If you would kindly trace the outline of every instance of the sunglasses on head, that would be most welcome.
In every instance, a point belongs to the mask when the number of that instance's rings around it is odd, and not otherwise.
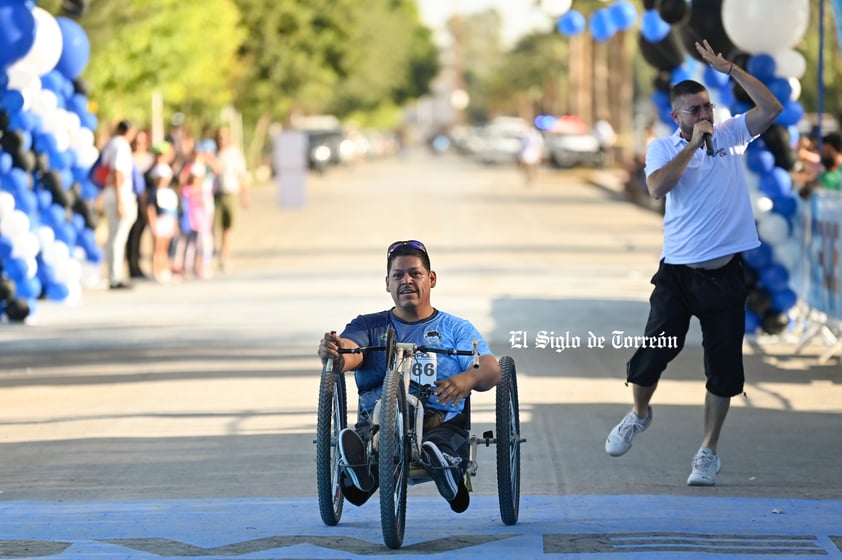
[[[426,254],[427,250],[423,243],[419,241],[415,240],[408,240],[404,241],[398,241],[391,244],[387,250],[387,259],[391,258],[394,252],[405,247],[411,249],[417,250],[422,252]]]

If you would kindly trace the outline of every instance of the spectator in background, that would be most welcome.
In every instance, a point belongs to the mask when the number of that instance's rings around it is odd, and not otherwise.
[[[544,147],[543,137],[539,131],[531,125],[525,130],[521,140],[521,147],[518,156],[518,162],[523,171],[525,181],[527,185],[531,184],[534,180],[536,171],[543,159]]]
[[[217,134],[217,138],[219,150],[216,157],[218,166],[218,183],[215,198],[215,232],[218,241],[215,245],[218,251],[218,263],[221,271],[225,271],[229,265],[231,232],[236,222],[238,208],[248,208],[249,198],[247,179],[247,170],[244,156],[240,148],[232,140],[230,130],[226,127],[221,127]]]
[[[820,165],[818,172],[811,179],[808,173],[796,174],[793,180],[804,179],[803,186],[798,190],[802,198],[808,198],[810,193],[816,189],[839,191],[842,184],[842,134],[834,132],[823,136],[819,161]],[[799,159],[803,169],[805,159],[810,158],[811,153],[799,151]]]
[[[126,249],[126,258],[128,263],[129,275],[132,279],[142,279],[147,278],[140,266],[141,241],[143,233],[147,225],[147,218],[145,209],[147,198],[147,186],[145,176],[152,166],[154,158],[149,149],[149,137],[148,132],[141,130],[136,133],[134,140],[131,143],[133,160],[134,164],[132,181],[137,203],[137,216],[129,232]]]
[[[124,267],[125,251],[130,230],[137,217],[137,199],[133,185],[133,163],[131,143],[136,131],[130,121],[122,120],[117,124],[114,134],[102,149],[102,162],[111,170],[102,194],[103,207],[108,227],[108,236],[105,246],[105,257],[110,290],[131,288],[131,284],[126,280]]]
[[[172,185],[173,172],[168,162],[171,157],[172,151],[171,145],[167,142],[161,142],[153,147],[152,151],[155,157],[154,163],[147,174],[149,187],[147,205],[145,210],[154,241],[152,260],[152,274],[155,280],[161,283],[168,283],[171,278],[169,255],[170,244],[178,229],[178,195]]]

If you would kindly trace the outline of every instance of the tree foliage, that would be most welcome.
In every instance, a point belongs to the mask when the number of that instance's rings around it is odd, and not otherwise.
[[[159,90],[167,107],[178,109],[188,108],[192,113],[205,118],[234,99],[234,87],[241,72],[236,57],[238,47],[246,33],[239,23],[239,13],[232,0],[208,0],[198,3],[175,0],[98,0],[80,21],[88,34],[91,45],[91,58],[84,75],[90,86],[90,99],[96,106],[101,120],[129,117],[142,122],[149,121],[152,91]]]

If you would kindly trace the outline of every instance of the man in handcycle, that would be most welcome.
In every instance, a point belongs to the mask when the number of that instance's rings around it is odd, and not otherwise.
[[[367,455],[368,443],[373,435],[373,411],[375,403],[380,396],[387,368],[387,357],[384,351],[353,354],[339,353],[337,349],[384,345],[389,325],[395,329],[397,342],[413,343],[422,346],[457,349],[471,349],[475,339],[478,343],[479,367],[472,367],[472,357],[430,353],[417,356],[416,366],[435,373],[435,386],[425,405],[421,462],[452,510],[460,514],[469,506],[469,495],[464,481],[469,459],[470,443],[464,402],[472,390],[487,391],[500,383],[501,370],[487,343],[470,322],[434,308],[430,301],[431,290],[436,284],[436,273],[431,268],[427,250],[420,241],[395,241],[387,250],[386,288],[395,303],[393,309],[358,316],[349,323],[340,335],[325,333],[317,352],[323,362],[332,357],[335,372],[354,371],[359,394],[359,419],[354,429],[346,428],[340,433],[339,450],[343,467],[340,477],[340,487],[345,498],[359,507],[378,489],[377,466],[371,464]]]

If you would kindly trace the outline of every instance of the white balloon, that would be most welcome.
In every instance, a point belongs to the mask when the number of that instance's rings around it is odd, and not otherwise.
[[[541,5],[544,11],[551,16],[556,17],[560,16],[568,12],[572,5],[572,0],[542,0]]]
[[[789,50],[782,50],[772,53],[772,56],[775,61],[776,75],[781,77],[796,78],[801,79],[806,71],[806,61],[804,56],[799,52],[790,48]]]
[[[93,131],[83,127],[78,127],[70,132],[70,144],[71,148],[79,152],[93,145],[95,139]]]
[[[35,257],[25,258],[27,265],[27,278],[31,279],[37,275],[38,267],[37,261]]]
[[[792,89],[792,93],[790,97],[790,101],[796,101],[799,99],[802,92],[802,88],[801,83],[799,79],[794,77],[790,77],[788,81]]]
[[[34,42],[28,53],[14,65],[25,64],[32,67],[35,71],[37,76],[42,76],[55,68],[61,56],[63,44],[63,37],[58,23],[52,15],[42,8],[35,6],[31,12],[35,18],[35,37]]]
[[[751,54],[776,52],[782,49],[790,49],[801,40],[808,27],[810,11],[810,0],[722,0],[722,26],[735,46]]]
[[[55,241],[55,235],[54,231],[51,227],[42,225],[37,228],[36,233],[43,251],[47,250]]]
[[[34,79],[38,79],[38,76],[34,68],[26,64],[22,64],[20,60],[6,70],[8,81],[7,88],[21,91],[29,85]]]
[[[93,166],[99,154],[99,150],[93,145],[89,145],[81,149],[77,149],[77,166],[87,169]]]
[[[0,222],[0,233],[14,239],[29,231],[30,225],[30,221],[28,215],[19,209],[15,209]]]
[[[40,244],[38,239],[33,232],[26,231],[24,233],[16,235],[13,239],[13,243],[12,256],[28,259],[36,257],[40,249]]]
[[[37,94],[33,96],[32,111],[36,114],[46,118],[51,118],[58,108],[58,100],[56,94],[47,89],[41,89]]]
[[[789,232],[789,225],[786,219],[779,214],[770,212],[763,216],[758,222],[757,227],[760,238],[774,247],[779,244],[784,242],[790,237]]]
[[[57,151],[67,151],[70,147],[70,139],[69,135],[67,131],[63,129],[53,132],[56,143]]]
[[[0,190],[0,224],[9,216],[11,215],[15,208],[15,201],[12,194],[6,191]],[[0,232],[2,230],[2,225],[0,225]]]

